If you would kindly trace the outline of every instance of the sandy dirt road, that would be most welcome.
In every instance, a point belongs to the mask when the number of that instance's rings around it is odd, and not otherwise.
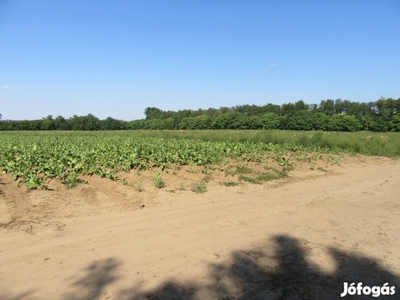
[[[3,178],[0,185],[0,222],[3,226],[0,231],[0,299],[226,299],[340,299],[344,282],[359,282],[372,286],[388,283],[396,288],[396,295],[387,299],[400,299],[400,161],[381,158],[368,158],[363,161],[340,167],[333,172],[312,177],[308,174],[293,173],[293,178],[269,184],[233,187],[213,186],[207,193],[198,195],[188,191],[151,195],[154,205],[147,205],[142,209],[130,210],[128,204],[110,203],[99,189],[82,188],[68,194],[46,192],[54,203],[59,203],[57,213],[37,214],[43,202],[37,202],[25,192],[14,188],[15,183]],[[73,195],[84,213],[70,215]],[[16,200],[25,197],[24,204]],[[81,204],[87,199],[91,203]]]

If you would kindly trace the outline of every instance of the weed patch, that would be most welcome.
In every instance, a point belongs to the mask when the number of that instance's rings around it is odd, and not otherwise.
[[[154,177],[154,183],[156,188],[160,189],[165,187],[166,186],[165,182],[162,178],[160,173],[158,171]]]
[[[192,192],[197,193],[205,193],[207,190],[207,185],[203,182],[196,182],[198,183],[194,183],[191,187]]]
[[[231,187],[236,186],[239,184],[233,181],[226,181],[228,182],[223,182],[223,186],[224,185],[227,187]]]

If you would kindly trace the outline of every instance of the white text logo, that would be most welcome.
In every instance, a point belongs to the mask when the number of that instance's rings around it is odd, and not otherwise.
[[[344,289],[342,293],[341,292],[341,297],[345,297],[347,295],[372,295],[372,297],[379,297],[382,295],[390,295],[390,296],[395,294],[395,287],[393,286],[390,287],[388,283],[386,283],[382,286],[372,286],[374,287],[367,286],[363,286],[363,282],[360,282],[356,285],[354,282],[349,285],[349,283],[344,281],[343,286],[344,284]]]

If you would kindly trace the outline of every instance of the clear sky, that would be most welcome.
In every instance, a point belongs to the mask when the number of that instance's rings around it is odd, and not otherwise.
[[[0,112],[4,119],[39,119],[48,115],[69,117],[91,113],[101,119],[110,116],[117,119],[131,120],[144,118],[144,108],[154,106],[164,110],[192,109],[250,104],[263,105],[269,103],[280,104],[302,100],[308,103],[318,103],[324,99],[346,99],[359,102],[375,101],[381,97],[400,98],[400,0],[225,0],[101,0],[0,0]]]

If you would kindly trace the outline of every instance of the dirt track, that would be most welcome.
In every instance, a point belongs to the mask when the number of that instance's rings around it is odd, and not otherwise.
[[[166,191],[139,193],[130,192],[127,187],[97,179],[89,179],[89,184],[67,191],[57,190],[56,183],[52,191],[28,192],[19,188],[4,175],[0,183],[0,241],[0,299],[280,299],[338,299],[343,289],[343,282],[361,282],[365,285],[382,285],[386,282],[396,286],[396,299],[400,294],[400,162],[382,158],[368,158],[336,168],[330,172],[293,172],[292,178],[259,186],[248,184],[237,187],[211,186],[205,194],[198,195],[188,191],[170,193]]]

